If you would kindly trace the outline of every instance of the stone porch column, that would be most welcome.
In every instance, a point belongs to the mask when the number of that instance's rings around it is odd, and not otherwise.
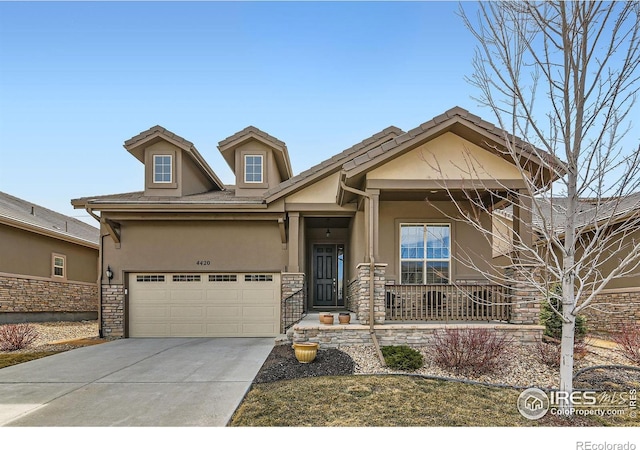
[[[359,322],[363,325],[370,325],[370,264],[362,263],[357,266],[355,294],[356,296],[355,302],[357,307],[356,312]],[[386,314],[385,275],[387,264],[383,263],[376,263],[374,273],[374,324],[384,324]]]
[[[519,265],[510,267],[507,269],[505,274],[508,281],[511,285],[511,316],[510,323],[536,325],[540,324],[540,310],[542,298],[540,292],[533,288],[528,280],[534,278],[539,279],[540,275],[541,267],[537,265]]]

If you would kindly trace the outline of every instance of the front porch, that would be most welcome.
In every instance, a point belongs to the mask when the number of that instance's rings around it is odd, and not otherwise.
[[[511,271],[509,286],[478,283],[462,285],[405,285],[385,284],[385,264],[377,264],[371,281],[371,264],[359,264],[357,276],[347,287],[347,309],[330,311],[337,319],[339,312],[350,312],[351,323],[326,325],[319,322],[320,311],[309,311],[302,307],[306,304],[304,284],[283,302],[286,320],[283,329],[289,342],[317,342],[324,348],[354,345],[374,345],[373,333],[381,346],[392,345],[428,346],[438,330],[461,328],[488,329],[513,338],[516,343],[526,345],[532,344],[541,339],[544,328],[538,324],[539,300],[519,284],[519,273],[523,270],[532,271],[531,267],[524,267]],[[302,279],[304,274],[298,274],[298,280]],[[373,301],[368,295],[373,291]],[[298,313],[292,317],[292,310]],[[369,309],[373,305],[373,314]],[[288,278],[283,273],[283,280]]]
[[[431,344],[435,331],[454,328],[465,328],[488,329],[514,338],[514,342],[525,345],[532,344],[541,338],[543,327],[538,325],[514,324],[495,322],[407,322],[397,322],[381,325],[375,325],[374,329],[379,345],[384,346],[394,345],[427,346]],[[351,324],[342,324],[326,325],[319,322],[319,313],[309,313],[301,320],[290,328],[287,334],[288,341],[295,342],[318,342],[321,348],[338,348],[344,346],[359,345],[374,346],[371,334],[372,328],[359,322],[352,312]]]

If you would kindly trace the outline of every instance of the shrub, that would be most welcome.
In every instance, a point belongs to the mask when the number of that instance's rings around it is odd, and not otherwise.
[[[560,285],[556,285],[549,290],[547,300],[542,303],[540,315],[541,324],[545,326],[545,335],[555,339],[560,339],[562,335],[562,326],[563,322],[561,317],[552,308],[552,306],[562,314],[562,289]],[[586,321],[583,316],[577,316],[575,324],[575,341],[584,339],[587,332]]]
[[[407,371],[415,371],[423,366],[423,358],[420,352],[405,345],[399,346],[386,346],[381,348],[382,353],[386,364],[389,368]]]
[[[618,352],[636,365],[640,365],[640,324],[637,323],[632,325],[624,325],[619,332],[613,334],[612,337],[614,341],[618,344]]]
[[[474,374],[478,375],[493,372],[503,364],[509,347],[513,340],[492,330],[472,328],[465,328],[461,329],[450,329],[434,332],[434,341],[435,363],[440,367],[460,373]]]
[[[561,346],[559,341],[551,339],[545,340],[537,340],[535,345],[533,348],[533,357],[540,363],[546,365],[551,368],[557,368],[560,366],[561,354]],[[579,360],[586,356],[587,350],[587,343],[583,340],[574,340],[574,360]]]
[[[38,336],[36,329],[30,324],[9,324],[0,326],[0,350],[5,351],[13,351],[25,348],[34,342]]]

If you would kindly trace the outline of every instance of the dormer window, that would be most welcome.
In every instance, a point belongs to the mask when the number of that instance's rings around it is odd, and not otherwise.
[[[263,183],[263,155],[245,155],[244,159],[245,164],[244,165],[245,169],[244,178],[245,183]]]
[[[153,155],[153,183],[172,183],[172,155]]]

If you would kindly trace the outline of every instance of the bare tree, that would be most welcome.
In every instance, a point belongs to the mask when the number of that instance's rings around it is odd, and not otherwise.
[[[634,195],[640,186],[640,148],[623,148],[621,138],[628,132],[639,88],[640,42],[640,3],[578,2],[480,2],[475,10],[463,4],[459,13],[478,43],[473,65],[475,73],[468,79],[481,93],[476,99],[494,113],[499,127],[504,131],[499,144],[492,147],[520,168],[525,188],[517,190],[506,186],[495,190],[496,179],[490,188],[471,183],[462,202],[459,193],[448,192],[458,206],[456,220],[462,220],[480,230],[494,246],[505,249],[502,267],[532,264],[543,268],[543,277],[532,270],[525,282],[529,289],[548,299],[549,283],[556,282],[562,285],[561,304],[554,309],[562,318],[560,390],[573,393],[573,353],[576,318],[613,279],[633,274],[640,264],[640,241],[634,233],[639,227],[640,195]],[[511,215],[531,217],[534,223],[534,241],[515,226],[506,234],[498,224],[511,221]],[[481,271],[494,282],[500,282],[503,274],[487,272],[476,264],[477,256],[461,253],[461,262]],[[469,152],[469,164],[464,168],[470,180],[481,178],[477,172],[482,169]],[[439,163],[425,154],[425,159],[436,169]]]

